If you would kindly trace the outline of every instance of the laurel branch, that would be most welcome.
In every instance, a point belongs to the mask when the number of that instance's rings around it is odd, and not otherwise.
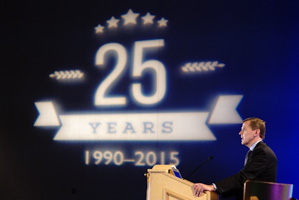
[[[66,70],[64,71],[56,71],[52,74],[48,75],[50,76],[48,77],[55,78],[58,80],[65,80],[76,79],[80,79],[82,78],[84,74],[79,70],[69,70],[71,71]]]
[[[217,62],[219,61],[209,61],[207,62],[201,62],[187,63],[183,66],[181,68],[182,71],[186,73],[199,72],[215,71],[216,69],[216,67],[221,68],[225,66],[225,64],[219,63]]]

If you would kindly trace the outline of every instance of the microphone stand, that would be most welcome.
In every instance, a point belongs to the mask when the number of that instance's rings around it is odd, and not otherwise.
[[[200,168],[207,162],[212,159],[213,159],[213,156],[210,156],[209,158],[202,163],[194,170],[185,178],[187,179],[195,172]]]

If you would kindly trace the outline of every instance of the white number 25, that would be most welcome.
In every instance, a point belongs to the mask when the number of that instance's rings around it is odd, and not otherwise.
[[[150,69],[146,72],[149,73],[154,77],[150,80],[154,80],[152,92],[150,95],[145,95],[142,90],[142,86],[141,83],[133,83],[131,87],[131,93],[133,98],[137,103],[145,105],[151,105],[159,103],[164,97],[166,92],[166,72],[165,67],[163,63],[157,60],[143,60],[144,50],[147,48],[155,48],[164,46],[164,41],[165,40],[161,39],[154,40],[136,41],[134,45],[134,49],[132,75],[133,78],[141,78],[144,74],[145,70]],[[98,87],[95,94],[95,105],[99,106],[120,105],[126,105],[128,99],[124,96],[115,96],[113,97],[108,95],[118,78],[123,75],[127,62],[127,52],[124,46],[118,43],[109,43],[100,47],[96,54],[95,65],[99,67],[104,67],[104,62],[105,54],[110,51],[114,51],[117,56],[117,61],[115,67],[109,75],[104,80]]]

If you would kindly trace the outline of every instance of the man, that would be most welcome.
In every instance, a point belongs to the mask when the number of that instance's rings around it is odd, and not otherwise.
[[[203,191],[215,191],[220,194],[224,194],[233,192],[238,198],[242,199],[242,194],[244,182],[247,180],[254,180],[272,182],[276,182],[277,168],[277,159],[275,154],[270,147],[266,145],[263,141],[265,137],[265,122],[258,118],[249,118],[244,120],[241,130],[239,134],[241,137],[241,144],[247,146],[249,149],[248,155],[248,159],[246,155],[245,163],[244,167],[236,174],[225,179],[221,181],[213,183],[212,185],[208,185],[200,183],[197,183],[193,185],[194,196],[199,197]]]

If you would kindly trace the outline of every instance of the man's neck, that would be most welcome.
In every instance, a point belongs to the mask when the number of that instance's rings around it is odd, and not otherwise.
[[[263,140],[260,138],[258,138],[252,142],[251,145],[246,146],[252,151],[259,142]]]

